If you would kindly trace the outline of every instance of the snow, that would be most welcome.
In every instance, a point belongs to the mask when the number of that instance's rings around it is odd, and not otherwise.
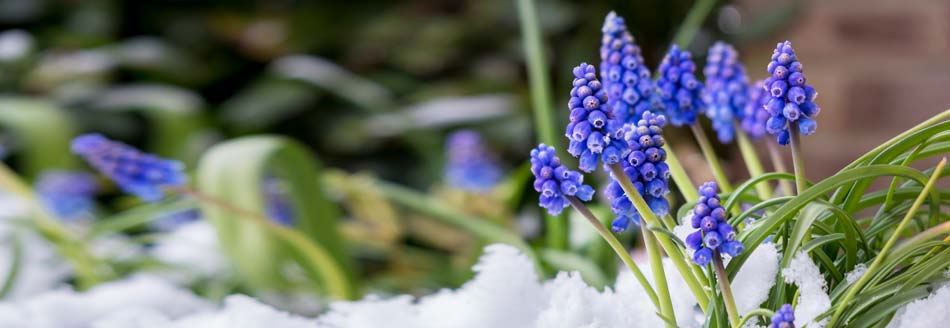
[[[813,322],[815,318],[830,309],[831,305],[830,299],[826,290],[826,283],[818,267],[808,256],[806,252],[799,252],[790,263],[788,267],[782,270],[782,273],[786,282],[794,284],[799,287],[800,296],[795,309],[795,320],[794,325],[797,327],[802,327],[806,325],[812,328],[822,328],[827,325],[828,319],[826,318],[817,322]]]
[[[204,220],[197,220],[182,224],[173,231],[162,235],[150,252],[152,256],[161,261],[174,267],[171,272],[165,272],[170,279],[184,283],[203,278],[208,278],[223,275],[228,271],[228,261],[221,251],[218,242],[216,231],[210,223]]]
[[[847,273],[845,277],[848,284],[853,284],[858,280],[865,274],[867,270],[867,266],[862,263],[861,264],[857,264],[851,272]]]
[[[761,304],[768,299],[769,293],[771,288],[774,284],[778,272],[780,256],[773,243],[764,243],[759,246],[746,261],[737,273],[733,281],[732,287],[737,309],[740,315],[747,313],[760,307]]]
[[[929,328],[946,326],[946,322],[950,322],[950,285],[945,285],[927,297],[910,303],[898,310],[887,328]]]
[[[25,200],[7,193],[0,193],[0,276],[4,279],[9,275],[14,257],[14,244],[19,241],[21,248],[21,263],[13,284],[13,287],[6,299],[18,300],[28,298],[59,286],[63,285],[65,280],[71,275],[71,269],[52,247],[42,238],[18,220],[28,217],[30,213],[30,208]]]

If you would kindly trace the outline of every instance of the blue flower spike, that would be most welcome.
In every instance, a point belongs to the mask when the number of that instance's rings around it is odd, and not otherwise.
[[[496,159],[486,145],[481,136],[477,132],[470,130],[460,130],[449,135],[446,140],[447,163],[445,171],[446,180],[448,185],[464,190],[476,192],[486,192],[498,184],[502,176],[502,171]]]
[[[571,97],[568,103],[570,110],[570,122],[567,126],[565,134],[570,141],[568,152],[573,156],[579,158],[579,169],[585,172],[592,172],[601,161],[608,165],[618,163],[627,152],[627,148],[621,138],[622,128],[622,122],[615,120],[607,105],[607,96],[601,83],[597,78],[594,66],[582,63],[573,69],[574,78],[571,93]]]
[[[760,139],[766,135],[766,123],[770,116],[769,112],[765,110],[765,104],[769,101],[770,97],[764,86],[764,80],[758,80],[748,90],[748,100],[743,110],[741,125],[743,130],[753,139]]]
[[[726,219],[726,210],[722,207],[720,198],[717,194],[718,188],[715,182],[707,182],[699,188],[699,197],[691,213],[690,221],[693,228],[698,230],[686,237],[686,243],[689,248],[694,251],[693,262],[698,265],[704,266],[710,262],[716,254],[724,253],[732,257],[737,256],[743,252],[744,248],[743,244],[735,239],[736,232]]]
[[[703,108],[701,97],[703,85],[695,76],[696,66],[689,51],[681,50],[678,46],[673,45],[659,66],[659,72],[660,76],[657,82],[657,87],[670,122],[675,126],[694,125],[697,120],[697,115]]]
[[[111,179],[123,190],[134,195],[147,202],[154,202],[162,199],[164,195],[161,187],[180,187],[185,185],[186,179],[184,172],[184,166],[181,162],[161,158],[151,154],[145,153],[133,147],[120,142],[110,140],[99,134],[86,134],[75,138],[72,142],[71,147],[72,152],[81,156],[93,167],[104,175]]]
[[[770,97],[766,104],[765,108],[771,116],[766,123],[767,132],[776,136],[779,144],[786,145],[790,142],[790,128],[797,125],[798,131],[803,135],[812,135],[818,127],[815,118],[820,112],[819,106],[814,103],[817,93],[813,87],[807,84],[802,68],[789,41],[777,44],[767,68],[768,72],[771,76],[765,80],[764,87]]]
[[[559,215],[565,207],[570,206],[570,202],[565,197],[570,196],[576,197],[583,201],[591,201],[595,190],[590,186],[583,184],[584,176],[579,172],[570,170],[560,162],[553,147],[541,143],[537,148],[533,149],[530,154],[531,171],[535,177],[534,187],[540,194],[539,205],[547,210],[550,215]]]
[[[790,304],[784,304],[774,315],[771,319],[770,328],[794,328],[794,321],[795,319],[794,314],[794,310]]]
[[[716,43],[709,49],[704,73],[706,79],[705,86],[702,96],[706,108],[705,113],[710,120],[720,142],[729,144],[735,136],[734,121],[743,119],[748,99],[748,79],[744,68],[739,60],[737,51],[730,45],[720,41]]]
[[[604,88],[607,92],[608,104],[615,118],[620,122],[636,124],[647,110],[656,113],[662,110],[662,104],[656,92],[649,68],[645,64],[639,47],[627,29],[624,19],[611,11],[606,17],[602,30],[603,34],[601,49],[600,75],[603,80]]]
[[[45,172],[37,179],[36,188],[39,197],[47,208],[61,218],[70,219],[78,218],[93,211],[95,206],[94,197],[100,190],[99,183],[94,175],[85,172],[75,171],[63,171],[55,170]]]
[[[631,223],[640,224],[640,215],[621,187],[618,178],[629,178],[647,203],[651,210],[658,216],[666,216],[669,212],[669,204],[665,197],[669,192],[669,185],[670,171],[666,161],[666,153],[662,148],[665,143],[662,133],[662,129],[666,124],[666,117],[648,111],[643,113],[642,117],[635,125],[627,123],[624,127],[624,139],[631,151],[622,163],[622,167],[628,177],[620,177],[612,176],[606,190],[606,194],[611,204],[611,208],[616,217],[612,224],[612,230],[617,233],[625,231]]]

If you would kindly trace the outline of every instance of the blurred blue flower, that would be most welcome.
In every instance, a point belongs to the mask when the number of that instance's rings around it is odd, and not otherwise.
[[[717,194],[718,187],[715,182],[708,182],[699,187],[699,197],[696,204],[691,212],[690,218],[692,227],[698,230],[687,236],[686,243],[689,248],[695,251],[692,262],[704,267],[716,254],[724,253],[732,257],[738,256],[744,249],[743,244],[735,239],[736,232],[726,219],[726,213]]]
[[[579,169],[585,172],[590,172],[596,169],[598,163],[602,160],[604,164],[608,165],[620,162],[622,157],[626,155],[627,147],[621,138],[623,122],[614,119],[613,113],[608,110],[606,93],[596,76],[595,67],[586,63],[582,63],[573,69],[574,79],[569,101],[570,115],[570,122],[567,126],[565,134],[571,142],[568,151],[572,156],[579,158]]]
[[[574,196],[583,201],[591,200],[595,190],[590,186],[583,184],[584,176],[579,172],[570,170],[560,162],[553,147],[541,143],[537,148],[533,149],[530,154],[531,171],[535,177],[533,188],[540,193],[539,205],[547,210],[550,215],[559,215],[562,210],[571,205],[565,196]]]
[[[45,171],[38,179],[35,187],[39,197],[45,206],[57,216],[66,219],[75,219],[92,212],[95,206],[94,197],[101,189],[95,176],[86,172],[74,171]]]
[[[266,203],[265,209],[267,217],[279,224],[286,226],[292,226],[294,222],[294,211],[286,190],[284,188],[279,179],[272,177],[266,177],[262,186],[262,190]]]
[[[480,192],[485,192],[498,184],[502,176],[502,171],[496,159],[486,146],[482,138],[477,132],[469,130],[462,130],[450,134],[446,140],[447,165],[445,171],[446,181],[450,186],[465,190]]]
[[[81,156],[92,166],[103,174],[111,179],[123,190],[134,195],[147,202],[159,201],[163,196],[162,186],[174,187],[183,186],[186,181],[183,164],[177,161],[165,159],[141,151],[123,143],[110,140],[99,134],[86,134],[73,139],[71,147],[72,151]]]
[[[794,310],[790,304],[784,304],[774,315],[771,320],[770,328],[794,328]]]
[[[602,30],[603,34],[602,43],[600,51],[601,58],[600,75],[607,94],[608,104],[615,118],[623,123],[636,123],[647,110],[656,113],[662,112],[662,103],[655,91],[655,85],[649,69],[645,64],[639,47],[625,25],[624,19],[611,11],[606,17]]]
[[[187,223],[196,221],[202,218],[200,209],[195,208],[173,211],[159,214],[158,217],[149,225],[153,228],[160,231],[174,231],[180,226]]]
[[[806,80],[802,70],[802,64],[798,61],[790,42],[786,41],[777,44],[767,68],[767,72],[771,75],[764,83],[766,89],[770,96],[765,108],[771,116],[766,123],[766,128],[769,133],[777,136],[778,143],[782,145],[788,145],[790,137],[789,127],[796,122],[800,133],[804,135],[809,135],[815,132],[817,124],[814,118],[819,114],[820,108],[813,102],[817,96],[816,90],[811,86],[806,84]]]
[[[620,177],[612,176],[605,193],[610,201],[612,210],[616,216],[612,224],[612,230],[618,233],[626,230],[631,223],[640,224],[640,215],[619,184],[617,178],[629,178],[652,210],[657,216],[666,216],[669,212],[669,204],[665,197],[669,192],[669,184],[670,172],[666,161],[666,154],[662,147],[665,143],[662,133],[662,128],[667,123],[664,115],[658,115],[646,111],[636,125],[628,124],[624,125],[624,138],[631,151],[622,163],[624,171],[628,177]]]
[[[766,133],[766,122],[770,117],[769,113],[765,110],[765,105],[770,98],[768,93],[765,89],[763,79],[755,82],[752,86],[748,88],[748,100],[744,108],[743,112],[741,125],[744,131],[753,139],[761,139]]]
[[[673,45],[659,66],[659,72],[660,76],[657,82],[657,87],[669,120],[674,126],[692,125],[696,123],[698,113],[702,110],[703,104],[701,100],[702,84],[695,76],[695,65],[689,52],[681,49],[677,46]]]
[[[735,135],[734,122],[742,119],[748,100],[748,79],[743,66],[738,58],[738,54],[732,46],[721,41],[715,43],[708,51],[704,73],[706,81],[702,97],[706,107],[705,114],[712,122],[712,127],[717,133],[719,141],[723,143],[728,143],[732,141]]]

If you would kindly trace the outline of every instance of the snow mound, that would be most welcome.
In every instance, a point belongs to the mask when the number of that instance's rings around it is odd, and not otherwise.
[[[828,318],[815,322],[815,318],[830,309],[831,305],[830,299],[826,290],[826,283],[819,269],[805,252],[799,252],[792,260],[787,268],[783,269],[782,273],[786,282],[795,284],[799,287],[800,297],[794,314],[795,318],[794,325],[797,327],[802,327],[806,325],[813,328],[822,328],[826,326],[828,322]]]
[[[899,310],[894,316],[893,320],[888,324],[887,328],[917,328],[921,327],[928,328],[945,326],[947,322],[950,322],[950,294],[950,285],[945,285],[926,298],[920,299],[906,305]]]

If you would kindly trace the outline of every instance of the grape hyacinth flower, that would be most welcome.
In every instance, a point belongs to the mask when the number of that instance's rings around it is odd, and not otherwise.
[[[784,304],[774,315],[771,320],[770,328],[794,328],[794,310],[790,304]]]
[[[744,131],[753,139],[761,139],[766,133],[766,123],[770,116],[769,112],[765,110],[765,105],[770,98],[768,93],[765,89],[763,80],[758,80],[748,90],[748,100],[743,110],[741,126]]]
[[[159,201],[164,196],[161,187],[179,187],[184,186],[186,179],[184,172],[184,165],[177,161],[165,159],[141,151],[135,148],[120,142],[110,140],[98,133],[82,135],[73,139],[71,147],[72,151],[82,157],[93,167],[111,179],[121,188],[147,202]]]
[[[94,197],[101,189],[95,176],[86,172],[72,171],[61,171],[57,170],[44,172],[37,180],[36,189],[39,197],[45,206],[57,216],[66,219],[74,219],[91,212],[95,206]]]
[[[748,99],[748,80],[743,65],[739,62],[737,51],[730,45],[720,41],[714,44],[708,51],[706,66],[704,67],[705,87],[702,96],[706,109],[705,114],[712,122],[712,126],[715,131],[720,142],[729,144],[735,136],[734,123],[735,119],[742,119]]]
[[[700,195],[690,217],[692,227],[698,230],[686,237],[686,244],[690,249],[694,250],[693,261],[696,265],[704,266],[710,262],[715,254],[724,253],[732,257],[738,256],[744,249],[743,243],[735,240],[736,233],[734,229],[726,220],[726,212],[717,193],[718,188],[715,182],[707,182],[699,188]]]
[[[787,145],[791,138],[789,128],[797,124],[798,131],[803,135],[810,135],[815,132],[817,124],[814,119],[820,112],[819,106],[814,103],[817,93],[813,87],[806,84],[806,79],[803,73],[802,65],[798,60],[789,41],[777,44],[767,68],[768,72],[771,76],[765,80],[765,87],[770,97],[765,106],[770,116],[766,126],[769,133],[777,136],[778,144]]]
[[[563,209],[571,205],[565,197],[570,196],[576,197],[583,201],[591,200],[595,190],[590,186],[583,184],[584,176],[579,172],[570,170],[560,162],[553,147],[541,143],[537,148],[533,149],[530,154],[531,171],[535,177],[534,187],[540,194],[539,205],[547,210],[550,215],[559,215]]]
[[[502,175],[502,171],[496,159],[486,146],[482,138],[477,132],[469,130],[462,130],[450,134],[446,140],[447,165],[445,171],[446,180],[449,185],[464,190],[482,192],[488,191],[500,181]]]
[[[590,172],[596,169],[598,162],[602,160],[607,165],[618,163],[626,155],[627,147],[621,138],[623,123],[615,119],[607,104],[607,96],[601,83],[597,78],[594,66],[583,62],[572,70],[575,77],[568,104],[570,109],[570,122],[567,126],[565,135],[570,139],[570,145],[568,151],[572,156],[579,158],[579,169],[585,172]]]
[[[649,68],[645,64],[639,47],[625,25],[624,19],[611,11],[606,18],[602,29],[603,35],[600,53],[601,58],[600,73],[607,94],[608,104],[615,118],[621,122],[635,124],[647,110],[656,113],[662,110],[662,104],[655,91],[655,87]]]
[[[669,212],[669,204],[664,196],[669,193],[669,185],[670,171],[666,161],[666,153],[661,147],[666,143],[661,131],[666,122],[666,117],[647,111],[642,116],[637,125],[629,124],[624,125],[624,138],[631,151],[622,164],[626,177],[619,177],[613,176],[606,190],[606,194],[611,203],[611,209],[617,215],[612,224],[612,230],[618,233],[626,230],[631,223],[639,224],[640,216],[636,209],[625,193],[616,179],[621,178],[632,178],[633,184],[652,210],[658,216],[666,216]]]
[[[678,46],[673,45],[659,66],[659,72],[660,76],[657,82],[657,86],[669,120],[674,126],[692,125],[696,123],[698,114],[702,109],[703,104],[701,100],[702,84],[694,74],[696,66],[691,57],[690,51],[681,50]]]
[[[265,199],[266,205],[265,210],[268,218],[277,223],[286,226],[292,226],[294,221],[294,215],[293,208],[288,198],[288,193],[278,178],[270,177],[266,177],[261,188]]]

